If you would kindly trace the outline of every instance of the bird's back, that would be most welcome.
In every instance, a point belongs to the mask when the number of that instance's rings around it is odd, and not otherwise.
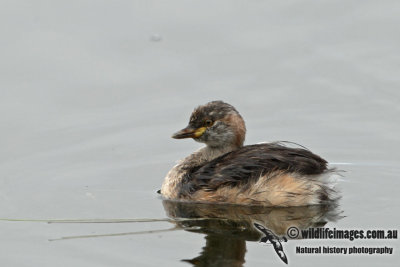
[[[187,173],[183,181],[180,191],[180,197],[208,201],[220,201],[233,202],[227,199],[234,196],[238,199],[242,196],[251,205],[251,199],[257,199],[255,200],[264,198],[268,191],[274,189],[275,199],[276,200],[285,196],[284,202],[287,202],[289,196],[297,196],[307,194],[314,194],[316,190],[323,191],[322,196],[328,190],[323,183],[318,181],[317,176],[328,171],[327,162],[319,156],[304,148],[291,148],[279,142],[262,144],[249,145],[223,155],[201,166],[197,166]],[[280,192],[275,189],[281,188]],[[325,194],[326,198],[330,197]]]

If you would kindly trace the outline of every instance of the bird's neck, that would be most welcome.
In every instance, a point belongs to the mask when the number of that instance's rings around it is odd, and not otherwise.
[[[165,179],[161,189],[161,193],[164,197],[171,198],[176,198],[178,195],[180,186],[185,175],[209,162],[216,158],[221,156],[225,154],[238,149],[239,147],[235,145],[230,146],[218,147],[211,147],[207,146],[202,148],[188,156],[182,160],[175,166],[170,170]]]
[[[206,146],[195,152],[186,158],[185,157],[184,161],[188,160],[188,163],[192,164],[192,166],[200,166],[212,160],[225,154],[238,149],[239,147],[232,145],[233,146],[214,147]]]

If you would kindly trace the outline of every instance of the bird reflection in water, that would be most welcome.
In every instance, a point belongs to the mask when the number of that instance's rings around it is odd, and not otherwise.
[[[183,259],[182,261],[190,263],[195,266],[241,266],[245,263],[246,241],[271,243],[281,260],[287,263],[287,259],[282,247],[282,252],[277,251],[277,241],[281,242],[286,240],[286,232],[288,228],[295,227],[300,230],[312,227],[322,227],[329,221],[336,221],[342,217],[336,203],[332,203],[329,205],[320,205],[297,207],[275,208],[268,207],[212,204],[193,203],[178,201],[164,200],[163,205],[168,217],[174,219],[177,226],[182,228],[190,232],[205,234],[206,243],[199,256],[191,259]],[[258,229],[257,224],[272,232],[273,236],[268,237]]]

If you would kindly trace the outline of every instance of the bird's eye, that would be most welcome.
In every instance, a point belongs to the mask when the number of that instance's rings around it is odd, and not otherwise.
[[[205,122],[205,126],[210,127],[208,126],[212,126],[213,122],[212,120],[206,120]]]

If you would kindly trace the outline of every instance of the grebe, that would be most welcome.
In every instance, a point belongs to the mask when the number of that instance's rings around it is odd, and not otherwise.
[[[327,161],[303,148],[290,148],[278,142],[243,146],[246,130],[244,120],[236,109],[230,104],[220,101],[212,101],[195,109],[191,115],[189,125],[176,133],[171,137],[176,139],[191,138],[207,145],[182,160],[168,172],[160,191],[164,198],[169,199],[202,202],[225,203],[270,206],[303,206],[327,203],[336,199],[334,184],[329,178],[333,171],[327,168]]]

